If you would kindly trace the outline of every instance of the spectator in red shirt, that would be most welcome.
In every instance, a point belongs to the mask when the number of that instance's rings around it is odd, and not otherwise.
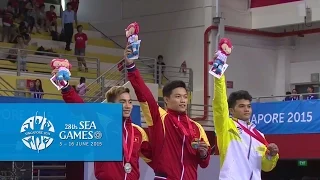
[[[9,0],[8,3],[10,3],[12,6],[14,13],[17,14],[18,13],[19,5],[18,0]]]
[[[2,41],[3,43],[6,37],[7,37],[9,43],[10,42],[12,41],[12,35],[14,28],[14,24],[13,26],[14,20],[14,15],[11,3],[8,3],[7,7],[8,8],[4,10],[3,14],[2,25],[3,23],[2,34]]]
[[[50,11],[47,11],[46,14],[46,24],[47,28],[49,31],[50,33],[52,30],[52,26],[54,26],[55,30],[56,33],[57,31],[57,16],[55,12],[55,6],[53,5],[50,6]]]
[[[82,71],[82,64],[85,68],[85,72],[88,72],[88,70],[85,59],[84,60],[86,46],[87,44],[88,39],[86,34],[82,32],[83,30],[83,29],[82,25],[78,25],[77,28],[77,32],[74,37],[75,41],[75,55],[79,56],[81,57],[77,57],[78,61],[78,67],[79,71]]]
[[[71,4],[73,12],[74,10],[75,16],[75,20],[76,26],[78,26],[77,17],[77,13],[79,5],[79,0],[71,0],[69,1]]]

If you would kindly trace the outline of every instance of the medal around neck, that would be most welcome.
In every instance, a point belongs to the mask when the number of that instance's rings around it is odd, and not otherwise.
[[[127,173],[131,173],[132,169],[132,167],[130,163],[125,163],[124,168],[125,172]]]

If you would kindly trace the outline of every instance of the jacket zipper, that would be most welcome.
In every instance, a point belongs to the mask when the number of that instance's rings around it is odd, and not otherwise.
[[[247,159],[248,157],[248,161],[250,161],[251,148],[252,144],[252,138],[250,135],[250,140],[248,154]],[[253,172],[252,170],[250,177],[250,179],[248,180],[252,180],[253,176]],[[247,128],[250,132],[251,130],[251,126],[247,125]]]
[[[126,134],[125,137],[125,141],[127,145],[128,133],[126,126],[126,121],[125,119],[124,124],[123,126]],[[127,178],[127,174],[125,171],[125,175],[124,180],[128,179]],[[126,157],[123,157],[123,166],[124,168],[125,159],[124,158]]]
[[[182,171],[180,180],[183,180],[184,172],[185,168],[184,170],[184,164],[183,160],[184,158],[184,150],[185,140],[185,136],[184,134],[183,139],[181,151],[181,159]],[[180,123],[180,116],[178,116],[178,120]]]

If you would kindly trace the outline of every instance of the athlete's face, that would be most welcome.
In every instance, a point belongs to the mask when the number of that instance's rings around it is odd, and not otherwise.
[[[187,108],[188,99],[188,95],[186,89],[184,88],[179,87],[179,88],[174,89],[171,94],[170,97],[166,97],[164,98],[167,106],[168,108],[178,112],[185,112]]]
[[[121,93],[123,94],[119,95],[115,102],[118,103],[122,103],[123,105],[123,117],[126,118],[130,117],[131,113],[133,107],[131,98],[129,93]]]
[[[230,112],[234,118],[240,119],[244,121],[249,121],[252,114],[251,102],[249,100],[241,99],[236,101],[236,104],[234,108],[230,108]]]

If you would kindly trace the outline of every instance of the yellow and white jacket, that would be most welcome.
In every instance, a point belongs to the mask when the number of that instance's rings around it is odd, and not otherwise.
[[[266,146],[261,143],[241,129],[239,125],[230,118],[228,108],[225,75],[220,78],[221,79],[215,78],[214,85],[214,97],[213,101],[214,121],[215,131],[217,136],[217,140],[220,156],[220,171],[219,180],[261,180],[261,170],[268,172],[274,168],[279,158],[279,155],[272,157],[265,155],[267,150]],[[251,123],[247,123],[243,121],[238,121],[244,126],[251,130],[256,126]]]

